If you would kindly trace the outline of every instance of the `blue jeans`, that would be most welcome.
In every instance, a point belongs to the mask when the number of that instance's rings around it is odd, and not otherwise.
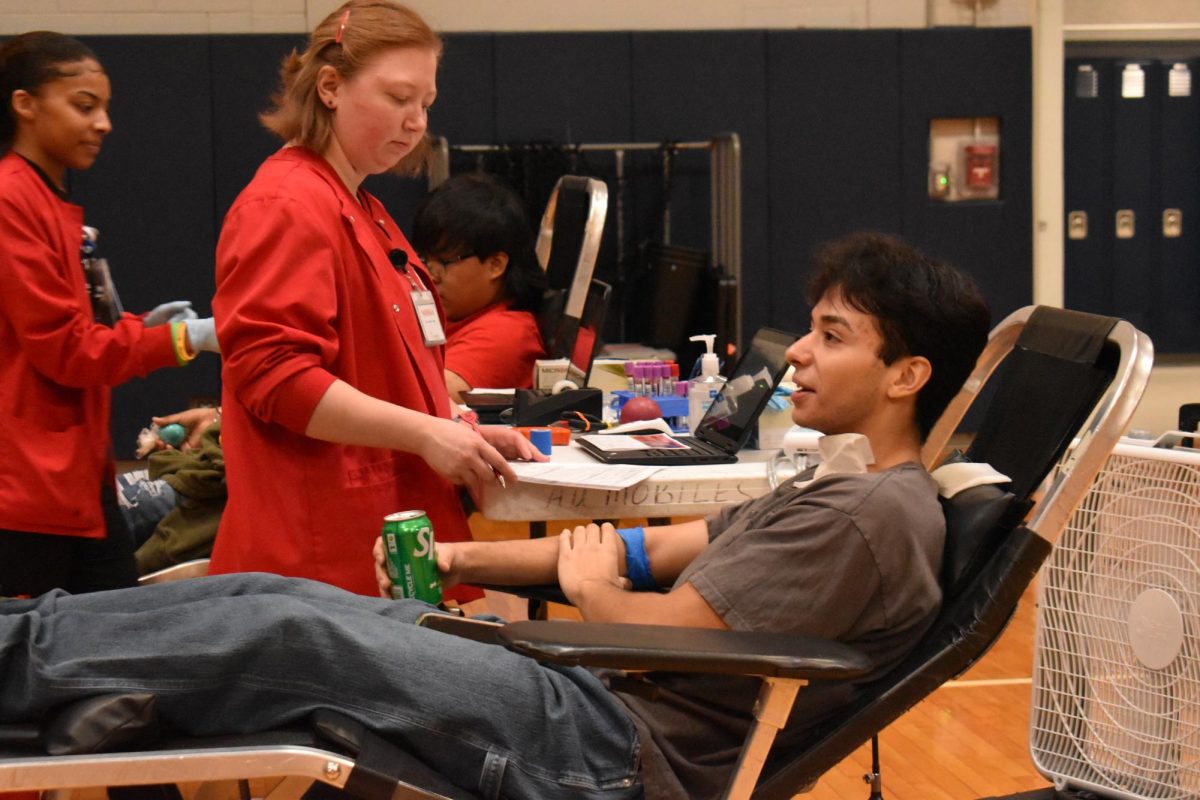
[[[641,798],[638,736],[623,706],[586,669],[546,666],[498,646],[478,643],[414,626],[414,620],[432,607],[418,601],[392,601],[354,595],[323,584],[260,574],[239,574],[76,596],[53,592],[36,599],[0,602],[0,721],[27,721],[64,702],[108,691],[154,692],[163,720],[191,736],[253,732],[300,721],[317,708],[335,708],[378,731],[460,785],[490,798]]]

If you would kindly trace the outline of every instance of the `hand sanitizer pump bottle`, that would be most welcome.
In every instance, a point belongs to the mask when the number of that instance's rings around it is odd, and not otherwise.
[[[708,408],[719,392],[726,379],[718,373],[719,367],[718,360],[713,348],[716,335],[709,334],[689,337],[691,341],[704,341],[707,349],[701,360],[701,374],[689,383],[688,396],[688,429],[694,435],[698,425]]]

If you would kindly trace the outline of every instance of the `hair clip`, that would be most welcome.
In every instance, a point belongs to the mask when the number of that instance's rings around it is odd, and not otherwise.
[[[337,33],[335,37],[335,43],[341,44],[346,26],[347,26],[350,14],[350,9],[347,7],[340,21]]]

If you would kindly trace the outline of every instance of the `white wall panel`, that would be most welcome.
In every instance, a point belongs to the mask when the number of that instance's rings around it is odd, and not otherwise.
[[[974,4],[952,0],[702,0],[532,0],[411,0],[411,5],[443,31],[650,30],[780,27],[922,27],[930,22],[935,25],[956,25],[1019,26],[1032,24],[1031,0],[984,0],[976,13]],[[241,14],[246,33],[288,25],[295,33],[304,31],[338,5],[340,0],[0,0],[0,36],[39,27],[85,33],[188,33],[213,29],[228,33],[234,17],[197,24],[196,14]],[[1067,25],[1200,23],[1200,3],[1196,0],[1156,0],[1151,3],[1131,3],[1126,0],[1064,0],[1064,21]],[[83,18],[92,14],[103,15],[98,19]]]

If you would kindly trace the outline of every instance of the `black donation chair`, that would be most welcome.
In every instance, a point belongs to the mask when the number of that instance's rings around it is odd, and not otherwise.
[[[786,635],[584,623],[523,621],[492,629],[464,621],[464,629],[546,662],[644,671],[668,670],[753,675],[763,679],[752,727],[725,798],[788,798],[811,787],[818,777],[947,680],[969,668],[996,639],[1069,516],[1127,424],[1148,379],[1153,355],[1149,338],[1124,321],[1041,307],[1018,310],[997,327],[974,373],[932,433],[925,452],[927,465],[938,463],[949,437],[986,382],[992,395],[970,449],[957,459],[985,462],[1011,478],[1010,486],[979,485],[946,500],[947,542],[943,580],[945,603],[935,622],[904,662],[871,686],[829,724],[796,735],[785,727],[794,697],[808,681],[852,679],[869,671],[865,656],[840,643]],[[80,786],[155,783],[289,775],[271,797],[292,797],[315,780],[366,798],[473,798],[379,737],[330,713],[313,721],[322,732],[319,743],[292,731],[233,741],[146,745],[133,753],[47,756],[39,752],[54,731],[75,728],[89,710],[68,709],[29,737],[32,744],[0,743],[0,792]],[[141,706],[124,696],[133,707],[116,716],[128,720]]]

